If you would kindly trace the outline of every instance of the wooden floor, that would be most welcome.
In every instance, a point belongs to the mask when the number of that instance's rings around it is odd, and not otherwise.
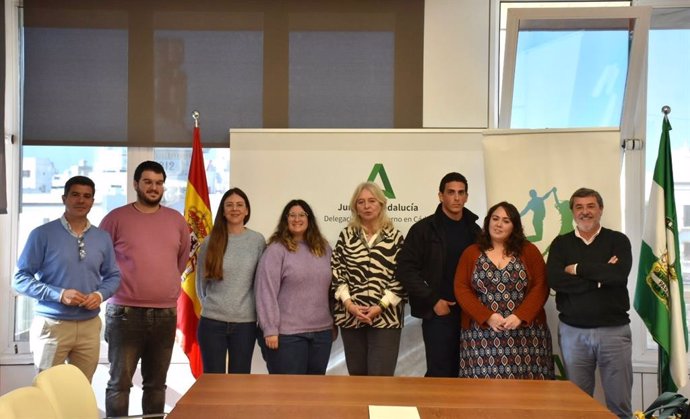
[[[421,418],[458,418],[505,419],[561,418],[614,419],[614,415],[571,383],[566,381],[491,380],[408,377],[295,376],[265,375],[225,375],[205,374],[190,388],[166,418],[171,419],[261,418],[266,417],[283,418],[322,418],[331,419],[368,418],[368,405],[416,406]]]

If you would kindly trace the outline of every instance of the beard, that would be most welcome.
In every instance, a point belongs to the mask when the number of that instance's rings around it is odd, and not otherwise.
[[[599,223],[593,218],[595,217],[582,217],[576,220],[576,224],[579,230],[587,233],[592,232],[598,229]]]
[[[143,203],[148,206],[155,206],[159,205],[163,197],[163,195],[161,192],[160,196],[156,199],[152,199],[148,198],[144,192],[137,188],[136,190],[137,198],[138,201]]]

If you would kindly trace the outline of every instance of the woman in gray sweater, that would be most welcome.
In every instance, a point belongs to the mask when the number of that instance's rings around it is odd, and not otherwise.
[[[254,291],[254,278],[257,264],[265,246],[265,239],[261,234],[245,227],[250,217],[250,205],[246,194],[238,188],[232,188],[224,194],[218,208],[211,233],[201,247],[199,261],[196,272],[196,290],[202,306],[201,316],[198,326],[198,340],[201,352],[204,373],[250,373],[252,357],[256,338],[256,313]]]

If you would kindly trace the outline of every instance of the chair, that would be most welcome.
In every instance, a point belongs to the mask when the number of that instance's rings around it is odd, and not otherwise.
[[[58,417],[46,395],[39,388],[28,386],[16,389],[0,397],[0,418],[5,419],[34,419],[38,418],[45,419],[57,419]]]
[[[98,419],[100,415],[94,393],[90,383],[83,373],[75,365],[65,364],[54,366],[39,373],[34,380],[34,386],[43,391],[57,414],[57,419]]]

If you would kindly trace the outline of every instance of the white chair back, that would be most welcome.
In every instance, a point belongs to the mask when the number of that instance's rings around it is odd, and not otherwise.
[[[95,396],[90,383],[84,374],[75,366],[68,364],[61,364],[40,372],[34,379],[34,386],[43,391],[52,405],[57,414],[57,419],[99,419],[99,412]]]
[[[31,386],[16,389],[4,395],[0,396],[0,418],[5,419],[57,419],[58,417],[52,405],[45,394],[38,388]]]

